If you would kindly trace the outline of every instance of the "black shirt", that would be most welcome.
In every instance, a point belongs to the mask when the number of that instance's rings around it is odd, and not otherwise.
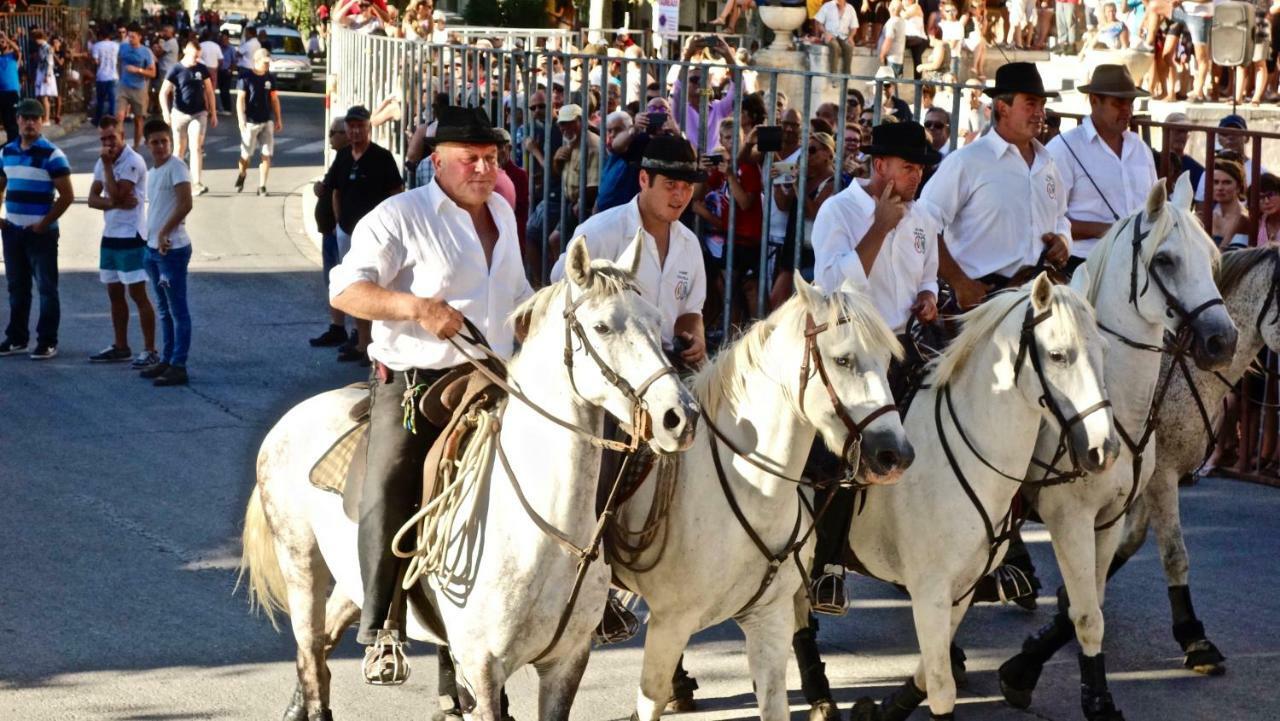
[[[204,81],[209,78],[208,69],[203,64],[197,63],[195,67],[188,67],[180,63],[170,69],[165,79],[175,86],[174,107],[186,115],[192,115],[209,110],[205,106]]]
[[[257,123],[265,123],[273,120],[273,113],[270,97],[275,91],[275,77],[270,73],[260,75],[255,72],[249,71],[240,75],[238,82],[239,91],[246,94],[246,118],[248,122]]]
[[[338,224],[345,233],[352,233],[359,220],[404,184],[397,162],[393,155],[383,147],[372,143],[358,160],[354,160],[350,145],[338,152],[324,179],[325,188],[340,191]]]

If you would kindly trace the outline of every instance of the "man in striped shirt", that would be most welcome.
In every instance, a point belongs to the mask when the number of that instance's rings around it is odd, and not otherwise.
[[[60,318],[57,257],[59,234],[57,221],[74,201],[69,164],[65,154],[41,135],[45,110],[39,101],[28,99],[17,105],[19,135],[0,150],[0,195],[4,201],[5,217],[1,229],[11,318],[0,346],[0,357],[24,353],[29,343],[33,280],[40,296],[40,308],[36,331],[36,345],[29,356],[39,361],[57,356],[57,335]]]

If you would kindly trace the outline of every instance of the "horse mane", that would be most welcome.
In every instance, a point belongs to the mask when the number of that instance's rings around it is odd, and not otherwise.
[[[975,351],[991,343],[999,327],[1008,315],[1025,302],[1030,302],[1032,284],[1028,284],[999,293],[981,305],[961,316],[962,331],[935,363],[932,378],[934,385],[942,385],[948,383],[965,368]],[[1077,293],[1066,286],[1054,285],[1052,289],[1050,308],[1055,316],[1063,314],[1073,319],[1075,327],[1095,323],[1092,307]]]
[[[1219,263],[1215,276],[1215,280],[1221,293],[1225,295],[1237,288],[1250,271],[1268,258],[1280,263],[1280,247],[1269,246],[1268,247],[1241,249],[1222,254]]]
[[[739,338],[719,353],[695,375],[691,383],[692,390],[708,415],[714,416],[723,401],[735,406],[749,396],[747,378],[751,370],[762,370],[771,376],[786,378],[794,369],[780,369],[779,373],[768,373],[765,352],[766,343],[777,328],[794,327],[803,333],[805,313],[812,313],[815,324],[827,323],[829,328],[836,328],[838,323],[851,326],[861,347],[870,349],[889,348],[894,358],[901,358],[904,352],[898,339],[883,321],[868,298],[861,291],[846,289],[827,293],[823,308],[810,308],[798,292],[767,317],[758,321],[741,334]],[[799,412],[798,399],[790,398],[793,409]]]
[[[1162,211],[1154,216],[1146,216],[1147,221],[1151,223],[1140,249],[1140,259],[1143,265],[1148,265],[1160,246],[1169,236],[1175,226],[1189,228],[1188,233],[1205,244],[1209,249],[1215,269],[1221,255],[1216,246],[1205,232],[1198,219],[1190,211],[1176,206],[1171,202],[1166,202]],[[1137,222],[1137,213],[1112,225],[1089,254],[1085,264],[1089,272],[1090,284],[1086,291],[1086,296],[1091,303],[1096,302],[1103,281],[1102,276],[1116,247],[1130,242],[1133,223]]]
[[[594,260],[591,265],[588,287],[583,290],[586,296],[596,296],[605,297],[636,289],[634,276],[626,269],[604,260]],[[528,317],[531,331],[534,322],[540,321],[549,311],[550,305],[568,291],[570,282],[566,277],[539,290],[513,310],[507,319],[510,324],[522,317]]]

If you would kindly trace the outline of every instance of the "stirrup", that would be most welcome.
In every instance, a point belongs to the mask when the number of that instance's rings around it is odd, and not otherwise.
[[[404,650],[404,644],[396,638],[393,630],[379,630],[374,641],[366,650],[362,666],[362,670],[366,683],[373,685],[391,686],[405,683],[410,675],[410,668]]]
[[[1005,564],[996,568],[992,575],[995,579],[996,589],[1000,602],[1004,604],[1015,603],[1029,610],[1034,610],[1036,596],[1039,586],[1037,580],[1030,576],[1019,566],[1010,564]]]
[[[608,597],[602,619],[593,634],[593,639],[597,645],[605,645],[625,642],[636,636],[639,630],[639,621],[635,614],[630,610],[611,592]]]
[[[823,575],[814,580],[811,585],[812,610],[817,613],[834,616],[844,616],[847,611],[847,600],[845,589],[844,569],[839,566],[827,565]]]

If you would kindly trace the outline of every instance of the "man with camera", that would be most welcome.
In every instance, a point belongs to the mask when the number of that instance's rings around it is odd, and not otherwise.
[[[687,94],[684,127],[686,136],[695,149],[701,148],[703,122],[701,115],[701,95],[707,94],[708,100],[705,127],[711,138],[708,147],[714,142],[714,136],[722,118],[731,116],[734,110],[736,86],[731,78],[718,99],[714,100],[707,72],[710,67],[691,67],[687,73],[688,90]],[[726,65],[731,67],[738,64],[736,56],[724,39],[718,36],[704,36],[691,39],[682,59],[689,61],[701,51],[723,59]],[[676,99],[681,97],[683,85],[678,79],[672,86],[671,98]]]

